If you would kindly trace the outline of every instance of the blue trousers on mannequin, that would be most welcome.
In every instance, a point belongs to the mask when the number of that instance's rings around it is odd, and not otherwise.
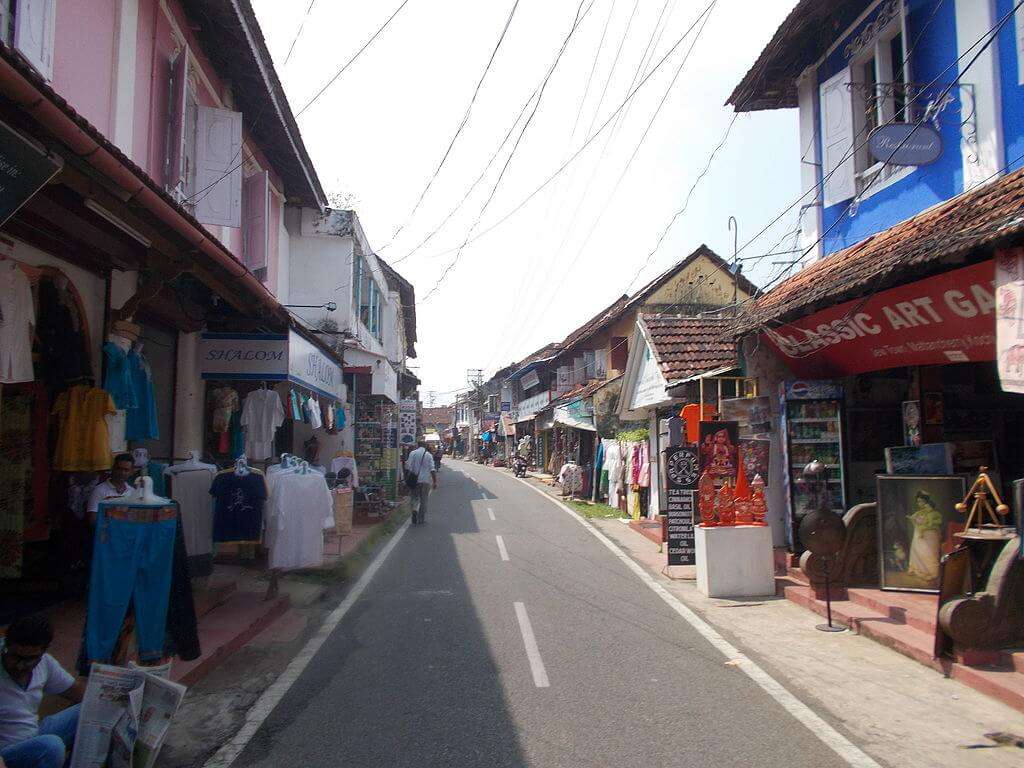
[[[157,661],[163,657],[166,621],[171,580],[177,509],[176,505],[161,507],[110,506],[101,503],[98,516],[89,592],[85,643],[87,660],[105,662],[111,659],[130,601],[133,606],[136,625],[136,637],[140,661]]]
[[[77,704],[40,721],[39,735],[19,743],[0,749],[0,757],[8,768],[61,768],[72,751],[79,717],[80,705]]]

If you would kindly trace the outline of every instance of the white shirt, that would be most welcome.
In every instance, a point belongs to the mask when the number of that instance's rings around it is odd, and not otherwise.
[[[265,460],[274,453],[274,438],[276,431],[284,422],[285,415],[281,399],[273,389],[259,389],[251,392],[246,398],[242,409],[241,424],[245,429],[245,449],[247,458],[253,460]]]
[[[436,472],[435,458],[426,449],[421,447],[412,451],[407,458],[405,464],[406,471],[417,473],[417,479],[419,483],[432,483],[432,473]]]
[[[214,500],[209,491],[216,473],[215,469],[200,468],[192,471],[181,471],[173,474],[172,487],[172,497],[179,502],[183,536],[188,556],[192,557],[213,553],[213,512]]]
[[[91,514],[97,514],[99,504],[105,500],[120,497],[128,493],[132,486],[126,483],[123,489],[120,490],[108,479],[97,485],[90,496],[87,508],[87,512]]]
[[[0,261],[0,383],[11,383],[33,381],[34,377],[31,352],[31,328],[36,321],[29,278],[13,261]]]
[[[4,748],[34,737],[38,734],[39,724],[38,711],[44,695],[59,695],[71,688],[75,680],[51,655],[45,654],[34,669],[28,686],[24,689],[14,681],[0,664],[0,749]],[[4,645],[0,640],[0,649]]]
[[[322,416],[319,402],[315,398],[311,397],[305,402],[305,407],[310,426],[314,429],[320,429],[322,426]]]
[[[267,508],[267,536],[270,549],[269,564],[271,568],[289,569],[321,566],[323,562],[323,530],[334,528],[333,501],[324,476],[312,471],[306,474],[289,471],[281,471],[275,475]]]

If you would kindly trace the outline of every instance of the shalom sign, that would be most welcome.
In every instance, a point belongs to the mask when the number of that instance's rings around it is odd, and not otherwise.
[[[952,363],[991,361],[995,359],[995,299],[993,294],[994,270],[992,261],[986,261],[881,292],[865,300],[853,300],[767,330],[763,336],[776,349],[793,372],[801,378],[830,378],[898,367]]]
[[[927,124],[896,123],[881,126],[872,131],[868,138],[868,148],[871,155],[881,163],[899,166],[927,166],[938,160],[944,150],[941,136],[933,127]]]

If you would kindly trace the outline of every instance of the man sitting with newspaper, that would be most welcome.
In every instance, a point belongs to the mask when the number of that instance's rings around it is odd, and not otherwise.
[[[48,619],[39,614],[17,619],[9,625],[5,638],[0,641],[0,768],[61,768],[72,749],[79,716],[79,706],[86,689],[86,681],[73,678],[47,651],[53,639],[53,629]],[[57,695],[75,704],[70,707],[39,722],[38,710],[44,695]]]

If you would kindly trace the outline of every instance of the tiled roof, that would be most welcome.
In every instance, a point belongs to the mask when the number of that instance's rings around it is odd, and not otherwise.
[[[551,407],[561,405],[583,399],[589,397],[603,387],[621,378],[621,374],[611,379],[605,379],[593,380],[572,389],[562,395],[551,401]]]
[[[871,0],[833,0],[829,3],[818,0],[800,0],[781,25],[758,58],[727,100],[738,112],[797,107],[796,79],[805,69],[819,59],[845,29],[871,4]]]
[[[731,276],[729,264],[703,243],[691,253],[668,268],[630,296],[622,296],[596,316],[567,336],[561,344],[561,351],[569,351],[577,342],[584,341],[595,333],[622,317],[631,310],[638,310],[646,300],[682,270],[701,257],[707,258],[714,266]],[[740,273],[737,278],[738,287],[749,295],[753,295],[758,288]]]
[[[642,314],[641,321],[665,380],[670,384],[683,381],[703,373],[738,366],[737,347],[735,341],[727,338],[727,331],[734,323],[733,319],[661,316],[654,314]]]
[[[1024,233],[1024,168],[991,183],[959,195],[916,216],[810,265],[763,296],[740,319],[734,330],[745,333],[768,321],[790,319],[816,311],[818,305],[839,303],[885,288],[944,271],[967,260],[971,252],[983,247],[992,247],[1002,239]]]

